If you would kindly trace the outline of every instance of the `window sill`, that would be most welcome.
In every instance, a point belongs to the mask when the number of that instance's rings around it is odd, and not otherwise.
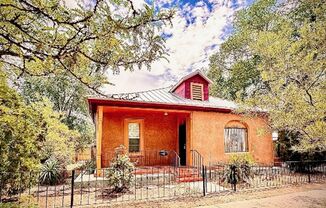
[[[249,151],[245,151],[241,152],[223,152],[226,154],[242,154],[249,153]]]
[[[143,156],[142,152],[129,152],[128,155],[129,153],[129,157],[138,157]]]

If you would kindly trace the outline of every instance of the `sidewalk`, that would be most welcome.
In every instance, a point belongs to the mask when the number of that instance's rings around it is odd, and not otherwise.
[[[107,205],[99,206],[102,207],[127,208],[131,207],[142,208],[198,208],[196,207],[203,208],[279,208],[326,208],[326,183],[313,184],[286,187],[275,189],[263,190],[248,192],[243,192],[231,193],[223,195],[215,195],[203,197],[187,197],[179,199],[152,201],[147,201],[135,203],[132,202],[124,204]]]
[[[279,207],[284,208],[325,208],[326,206],[326,187],[318,190],[312,190],[300,192],[286,194],[278,196],[266,197],[268,198],[253,199],[242,201],[237,201],[228,203],[212,205],[208,206],[203,206],[203,208],[238,208],[236,207],[243,208],[275,208]]]

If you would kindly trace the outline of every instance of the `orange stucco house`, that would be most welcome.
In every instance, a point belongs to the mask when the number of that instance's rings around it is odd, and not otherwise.
[[[267,121],[263,114],[259,117],[253,118],[247,118],[234,112],[237,107],[236,103],[218,98],[209,96],[209,86],[211,82],[201,71],[195,71],[182,79],[172,87],[157,89],[135,93],[119,94],[110,95],[109,98],[89,97],[88,103],[96,125],[96,154],[97,168],[104,168],[108,166],[115,148],[122,144],[126,147],[130,157],[140,165],[196,165],[227,161],[230,154],[248,152],[252,154],[257,163],[266,164],[272,164],[274,160],[272,137],[267,125]]]

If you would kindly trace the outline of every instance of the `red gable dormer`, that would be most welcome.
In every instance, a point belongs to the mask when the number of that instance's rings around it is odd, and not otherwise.
[[[170,92],[174,93],[181,97],[189,99],[198,100],[203,100],[205,101],[209,99],[209,84],[213,82],[200,71],[198,70],[182,78],[177,84],[173,86]]]

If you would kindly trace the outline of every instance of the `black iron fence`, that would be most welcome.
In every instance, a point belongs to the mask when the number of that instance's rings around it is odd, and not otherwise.
[[[180,164],[180,158],[178,154],[173,150],[141,150],[143,151],[135,152],[131,152],[127,153],[127,154],[131,161],[132,162],[137,166],[147,166],[164,165],[179,166]],[[108,166],[112,159],[115,155],[115,151],[105,151],[105,153],[102,153],[101,158],[102,163],[106,166]]]
[[[65,171],[61,176],[60,180],[55,180],[44,183],[44,174],[40,172],[20,172],[10,173],[2,172],[0,176],[0,203],[16,202],[20,197],[27,197],[31,202],[35,202],[41,207],[69,207],[85,205],[106,204],[118,203],[127,201],[148,200],[163,198],[174,198],[192,196],[203,196],[213,194],[220,194],[238,191],[277,187],[281,187],[293,184],[299,184],[315,182],[324,182],[326,179],[326,161],[310,161],[308,162],[287,162],[283,167],[263,166],[259,165],[255,166],[248,166],[242,165],[234,167],[230,164],[217,164],[206,166],[202,166],[200,171],[194,167],[158,166],[136,167],[130,174],[130,180],[126,187],[122,189],[117,189],[117,185],[121,187],[121,183],[115,178],[110,169],[92,170],[77,170]],[[117,174],[126,174],[122,172]]]
[[[304,162],[296,161],[288,161],[283,164],[283,166],[245,165],[241,165],[235,166],[231,164],[217,164],[203,167],[204,171],[204,179],[206,186],[206,193],[219,193],[227,191],[236,191],[258,189],[280,187],[288,185],[301,184],[315,182],[321,182],[326,181],[326,161],[308,161]]]

